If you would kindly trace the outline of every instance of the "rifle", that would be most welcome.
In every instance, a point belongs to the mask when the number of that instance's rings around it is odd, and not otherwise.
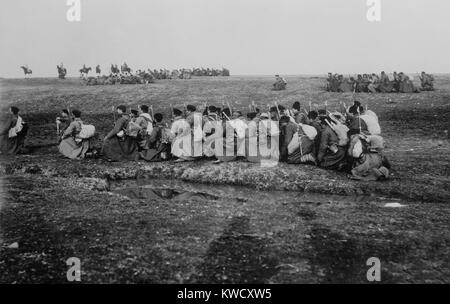
[[[299,140],[300,154],[301,152],[300,157],[304,156],[303,155],[302,140],[303,135],[300,135],[300,131],[299,133],[301,127],[299,124],[297,132]],[[304,132],[302,128],[302,133]]]
[[[115,108],[116,107],[112,106],[113,116],[113,123],[115,126],[116,122],[116,113]]]
[[[277,110],[277,111],[279,118],[281,118],[281,114],[277,103],[275,100],[274,104]]]
[[[228,101],[227,100],[227,105],[230,111],[230,113],[231,117],[233,115],[233,111],[231,106],[230,105]]]
[[[60,128],[58,127],[60,127],[57,119],[56,125],[57,133],[57,137],[56,135],[57,139],[57,143],[59,140]],[[56,90],[53,90],[53,95],[55,91]],[[57,97],[56,99],[58,99]]]
[[[170,104],[170,118],[172,123],[174,119],[173,114],[173,106],[174,105]]]
[[[69,104],[68,106],[67,104],[67,109],[69,116],[69,120],[71,124],[72,121],[72,114],[70,108]]]
[[[342,115],[343,114],[346,119],[347,119],[348,115],[347,107],[345,103],[346,102],[341,101],[340,102],[339,107],[340,105],[339,111]]]
[[[59,142],[60,130],[59,126],[59,122],[57,122],[56,125],[57,130],[56,134],[57,144]]]
[[[183,110],[185,118],[186,116],[187,112],[186,114],[187,108],[186,103],[183,103]]]
[[[225,112],[222,111],[222,113],[228,121],[232,120],[227,116]]]
[[[358,118],[359,128],[359,132],[361,135],[361,124],[360,111],[358,106],[357,108]]]
[[[257,109],[256,104],[252,99],[252,104],[251,104],[253,108],[253,111],[256,112],[256,107]]]
[[[222,107],[221,112],[224,117],[225,115],[225,118],[229,121],[231,120],[229,116],[228,118],[228,114],[227,116],[224,110],[225,110],[225,104],[223,100],[222,101]],[[228,106],[229,108],[229,105],[227,101]],[[230,112],[231,114],[231,110],[230,108]]]
[[[152,119],[152,122],[154,122],[154,114],[153,107],[151,104],[150,109],[150,115]]]

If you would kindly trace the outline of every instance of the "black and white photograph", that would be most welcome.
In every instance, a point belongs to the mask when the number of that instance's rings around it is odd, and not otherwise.
[[[135,284],[176,286],[166,296],[178,303],[259,299],[262,304],[281,295],[276,286],[304,284],[450,284],[450,2],[446,0],[12,0],[1,0],[0,17],[0,284]]]

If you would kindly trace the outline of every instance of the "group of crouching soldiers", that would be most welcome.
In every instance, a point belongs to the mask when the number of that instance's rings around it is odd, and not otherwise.
[[[192,105],[186,105],[183,110],[171,108],[171,118],[166,120],[162,113],[155,113],[145,105],[141,105],[138,110],[127,111],[126,106],[120,105],[114,110],[118,116],[111,131],[104,137],[99,156],[109,161],[140,160],[152,162],[172,160],[180,162],[208,159],[215,163],[229,162],[240,160],[270,166],[278,163],[315,165],[327,169],[350,173],[348,177],[359,180],[382,180],[389,177],[390,165],[383,152],[384,144],[377,115],[372,111],[365,108],[357,101],[348,108],[341,102],[339,111],[330,112],[326,109],[302,110],[299,102],[295,102],[290,109],[280,105],[270,106],[263,112],[254,104],[249,106],[250,110],[245,117],[241,111],[233,111],[229,105],[220,107],[203,105],[201,110]],[[57,121],[61,136],[59,151],[67,157],[74,159],[84,159],[93,147],[91,140],[95,133],[95,127],[83,124],[80,111],[74,109],[70,114],[65,109]],[[70,115],[72,120],[68,122]]]
[[[391,93],[395,92],[400,93],[412,93],[422,91],[434,91],[434,79],[433,75],[422,72],[420,76],[421,86],[420,90],[415,87],[409,76],[408,76],[402,72],[398,73],[394,71],[393,76],[393,80],[391,81],[388,75],[383,71],[379,77],[377,74],[359,74],[356,78],[352,77],[345,78],[343,75],[328,73],[326,89],[331,92],[354,92],[361,93],[359,92],[374,93]]]
[[[157,79],[190,79],[194,76],[230,76],[230,71],[224,68],[220,69],[212,68],[177,69],[171,71],[167,69],[152,69],[143,70],[139,69],[133,72],[125,62],[120,68],[116,65],[112,64],[110,69],[111,71],[109,75],[101,75],[101,69],[98,64],[95,69],[98,77],[86,77],[91,68],[87,68],[84,64],[80,72],[81,72],[81,76],[85,81],[86,85],[104,85],[127,84],[144,84],[153,83]]]

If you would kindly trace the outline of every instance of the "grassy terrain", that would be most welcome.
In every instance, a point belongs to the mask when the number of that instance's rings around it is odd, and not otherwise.
[[[82,261],[82,282],[149,282],[153,283],[254,282],[286,283],[305,282],[365,282],[366,260],[373,255],[381,258],[383,282],[449,282],[449,191],[450,147],[448,131],[450,126],[450,76],[438,76],[435,85],[438,91],[415,94],[356,94],[356,98],[378,114],[387,146],[386,153],[394,168],[392,179],[382,183],[349,181],[345,175],[309,166],[280,165],[272,170],[245,163],[234,163],[215,166],[203,161],[184,164],[154,164],[128,162],[112,164],[99,160],[72,161],[62,158],[54,145],[56,112],[69,105],[82,111],[86,122],[95,124],[101,138],[112,126],[111,106],[121,104],[136,106],[143,103],[153,105],[155,112],[168,113],[170,104],[180,107],[183,103],[205,103],[219,105],[226,101],[245,112],[252,99],[260,105],[276,102],[287,106],[298,100],[306,107],[309,101],[322,107],[326,99],[329,109],[336,107],[341,99],[351,104],[353,95],[324,92],[324,80],[317,77],[287,77],[287,91],[271,92],[272,77],[233,77],[228,78],[205,78],[161,81],[148,85],[85,86],[77,79],[1,79],[1,110],[13,105],[18,106],[31,127],[27,144],[32,154],[1,159],[2,187],[0,205],[0,282],[65,282],[66,258],[77,255]],[[174,199],[161,199],[153,195],[131,196],[114,188],[127,187],[137,178],[161,186],[208,193],[201,197],[185,195]],[[386,202],[400,202],[407,207],[394,209],[383,207]],[[13,242],[19,242],[19,249],[6,248]],[[178,183],[172,179],[194,182],[198,184]],[[167,178],[159,185],[154,178]],[[205,188],[197,183],[210,183]],[[254,188],[267,190],[255,193]]]

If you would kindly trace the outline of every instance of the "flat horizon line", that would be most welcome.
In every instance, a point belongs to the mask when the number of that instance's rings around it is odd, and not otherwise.
[[[285,77],[308,77],[327,76],[328,72],[324,73],[304,74],[232,74],[229,76],[192,76],[198,78],[210,79],[211,78],[223,78],[225,79],[229,77],[274,77],[275,75],[279,75]],[[27,79],[49,79],[54,78],[58,79],[58,76],[32,76]],[[26,79],[23,77],[8,77],[0,76],[0,79],[8,79],[12,80],[19,79]],[[431,72],[427,72],[428,74],[439,75],[450,75],[450,72],[443,72],[437,73]],[[340,74],[345,76],[350,75],[354,75],[363,74],[365,73],[335,73]],[[80,76],[69,76],[65,79],[80,79]],[[415,72],[402,72],[408,75],[420,74],[421,73]],[[394,72],[389,72],[386,74],[391,74]],[[92,75],[91,77],[96,77],[96,75]],[[107,75],[100,75],[103,76],[109,76]],[[166,80],[171,80],[170,78]]]

